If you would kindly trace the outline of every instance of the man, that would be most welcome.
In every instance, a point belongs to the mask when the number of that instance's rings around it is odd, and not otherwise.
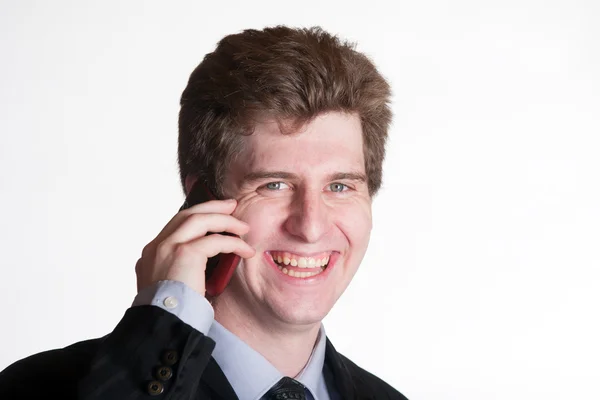
[[[380,188],[384,147],[391,118],[389,86],[370,61],[347,44],[319,29],[272,28],[251,30],[225,37],[192,73],[181,99],[179,126],[179,160],[181,181],[187,195],[197,183],[205,186],[220,199],[194,205],[177,213],[145,248],[136,266],[138,295],[116,328],[106,337],[35,355],[15,363],[0,374],[0,398],[23,398],[139,399],[154,396],[167,399],[405,399],[396,390],[339,354],[327,339],[321,322],[352,280],[367,248],[371,227],[371,199]],[[207,259],[221,253],[237,254],[242,259],[225,291],[207,300],[205,274]]]

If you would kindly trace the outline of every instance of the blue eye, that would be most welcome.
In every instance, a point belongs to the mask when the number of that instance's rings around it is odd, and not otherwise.
[[[333,183],[329,185],[330,190],[333,192],[343,192],[347,187],[347,186],[341,183]]]
[[[276,191],[280,190],[285,189],[287,185],[285,183],[281,182],[270,182],[265,185],[265,188],[269,190]]]

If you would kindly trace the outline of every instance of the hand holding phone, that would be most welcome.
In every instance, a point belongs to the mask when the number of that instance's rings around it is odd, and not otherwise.
[[[161,280],[174,280],[182,282],[204,295],[217,296],[224,290],[241,258],[253,257],[256,251],[238,236],[248,232],[248,225],[232,216],[236,204],[235,200],[215,200],[213,195],[199,182],[193,187],[180,210],[163,229],[156,238],[146,245],[136,266],[138,291]]]
[[[240,256],[234,253],[223,253],[209,258],[206,265],[205,280],[206,293],[210,296],[216,296],[222,293],[229,282],[233,274],[241,259]],[[187,209],[192,206],[217,199],[204,184],[197,182],[193,187],[179,211]],[[228,232],[219,232],[223,235],[240,237]],[[214,234],[214,232],[207,232],[207,235]]]

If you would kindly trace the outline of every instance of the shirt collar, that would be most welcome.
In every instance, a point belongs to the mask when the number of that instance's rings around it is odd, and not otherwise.
[[[300,382],[309,389],[315,400],[327,399],[329,398],[327,393],[323,375],[323,368],[325,359],[326,341],[326,336],[324,326],[321,324],[316,344],[306,366],[295,379]]]
[[[217,343],[212,355],[236,393],[240,400],[258,400],[274,385],[280,380],[283,376],[274,366],[259,353],[253,349],[215,320],[207,334]],[[295,379],[300,382],[309,389],[315,400],[319,400],[325,386],[322,373],[325,357],[326,337],[323,325],[321,325],[317,341],[306,366]]]

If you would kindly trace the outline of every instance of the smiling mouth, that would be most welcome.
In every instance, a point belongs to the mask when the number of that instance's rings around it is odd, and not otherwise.
[[[297,278],[308,278],[313,277],[323,272],[328,267],[330,259],[331,252],[326,252],[310,257],[301,256],[293,253],[280,251],[273,251],[269,254],[281,272],[289,276]]]

